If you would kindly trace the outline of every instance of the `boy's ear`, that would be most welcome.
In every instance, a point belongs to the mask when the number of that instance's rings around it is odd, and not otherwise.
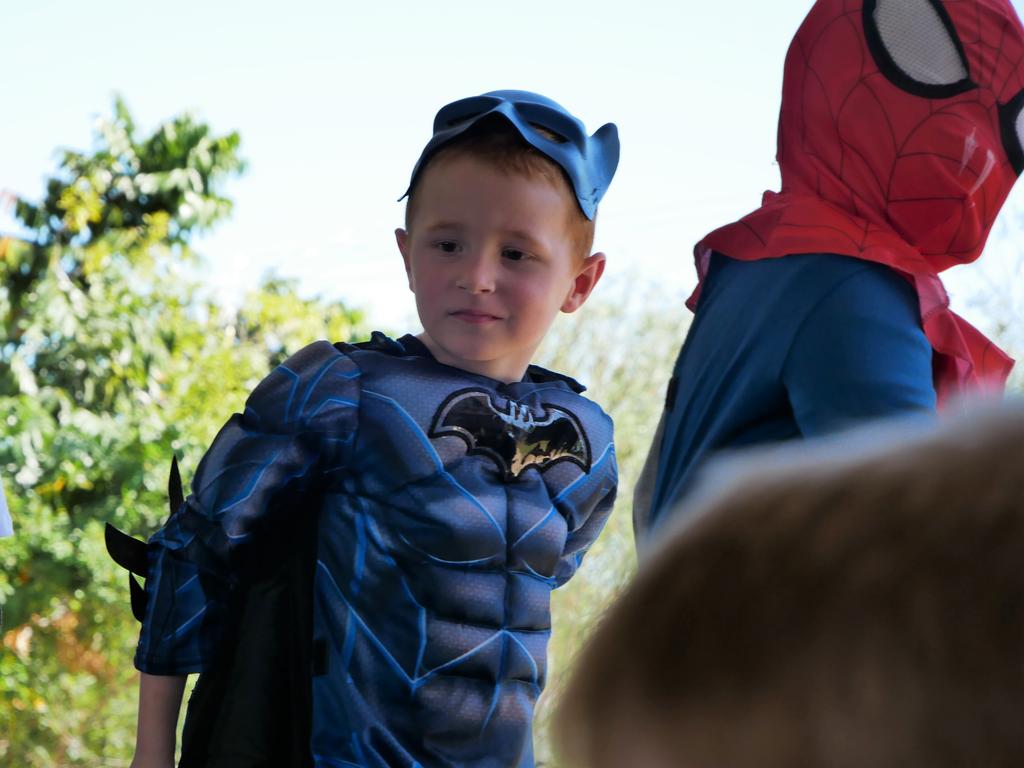
[[[602,252],[598,252],[586,258],[574,281],[565,301],[561,307],[561,311],[567,313],[573,313],[584,304],[602,276],[606,265],[606,255]]]
[[[410,290],[413,290],[411,268],[410,269],[408,232],[402,228],[396,228],[395,233],[396,243],[402,256],[409,283]]]

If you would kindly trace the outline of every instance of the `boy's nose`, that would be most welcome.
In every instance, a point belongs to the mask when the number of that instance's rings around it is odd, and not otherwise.
[[[488,258],[472,258],[467,260],[463,268],[456,278],[456,285],[461,289],[474,293],[492,293],[495,288],[495,269]]]

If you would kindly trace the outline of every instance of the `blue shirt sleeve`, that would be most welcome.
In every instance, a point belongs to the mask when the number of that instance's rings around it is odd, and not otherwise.
[[[924,414],[935,412],[936,396],[932,381],[932,348],[921,327],[917,296],[909,282],[888,268],[870,264],[850,275],[822,298],[805,319],[795,335],[783,368],[783,378],[795,419],[803,437],[826,434],[866,420],[916,412]]]
[[[148,543],[147,606],[135,660],[136,668],[150,674],[183,674],[205,670],[215,654],[227,614],[227,601],[237,581],[239,565],[256,540],[271,535],[276,525],[287,525],[288,504],[273,503],[284,494],[296,494],[319,487],[349,464],[349,451],[356,434],[359,396],[359,370],[351,359],[323,340],[307,346],[269,374],[249,396],[244,413],[234,415],[220,431],[196,471],[190,496]]]

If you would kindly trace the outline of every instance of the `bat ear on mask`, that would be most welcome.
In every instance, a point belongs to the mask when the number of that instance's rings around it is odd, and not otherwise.
[[[620,157],[620,144],[617,126],[611,122],[600,127],[590,139],[598,149],[597,154],[600,159],[598,164],[602,175],[600,187],[591,191],[591,195],[598,198],[602,192],[607,189],[617,169]]]

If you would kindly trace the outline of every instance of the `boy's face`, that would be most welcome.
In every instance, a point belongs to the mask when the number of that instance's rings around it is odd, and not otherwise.
[[[407,231],[398,229],[396,235],[424,331],[422,340],[440,362],[506,382],[519,381],[558,311],[573,312],[583,304],[604,271],[605,255],[598,253],[583,259],[578,255],[570,217],[577,215],[575,200],[566,186],[562,189],[544,177],[506,173],[471,155],[438,158],[425,169],[415,192],[414,216]]]

